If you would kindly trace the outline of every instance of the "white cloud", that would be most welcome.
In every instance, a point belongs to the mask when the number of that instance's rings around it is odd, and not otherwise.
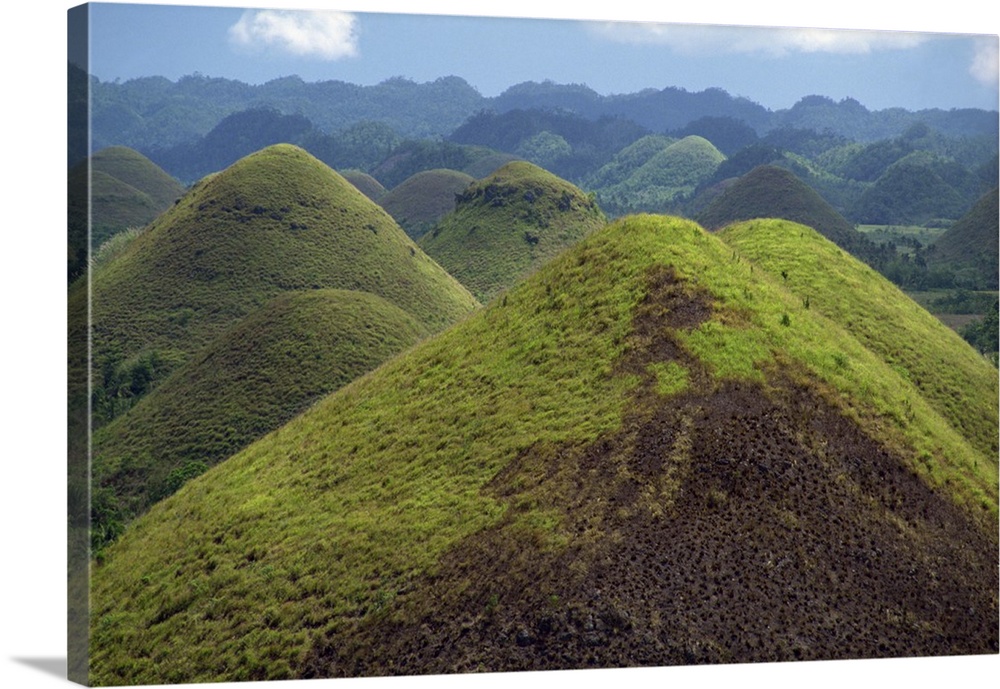
[[[866,54],[877,50],[904,49],[915,47],[928,39],[924,34],[905,32],[796,28],[769,28],[617,22],[595,22],[590,24],[592,32],[608,40],[623,43],[668,45],[680,53],[691,54],[717,53],[734,54],[764,54],[778,57],[794,53],[819,53]]]
[[[970,72],[975,79],[984,85],[996,87],[1000,78],[1000,50],[998,50],[998,42],[996,37],[978,39],[976,46],[976,50]]]
[[[234,45],[253,50],[272,49],[298,56],[332,60],[358,55],[356,24],[356,17],[349,13],[328,11],[247,10],[229,30],[229,38]]]

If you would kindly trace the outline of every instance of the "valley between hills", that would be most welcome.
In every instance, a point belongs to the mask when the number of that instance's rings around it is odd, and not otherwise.
[[[300,115],[255,107],[224,115],[205,133],[142,142],[142,127],[71,166],[68,246],[71,437],[90,439],[70,448],[70,538],[87,560],[71,577],[71,675],[108,685],[980,654],[998,654],[998,452],[996,131],[934,113],[883,136],[852,104],[807,97],[783,125],[734,98],[724,113],[698,112],[668,128],[611,114],[542,107],[546,84],[509,92],[511,108],[470,113],[446,139],[403,134],[371,119],[323,129]],[[835,114],[871,139],[805,127]],[[92,204],[73,204],[74,191],[90,185]]]

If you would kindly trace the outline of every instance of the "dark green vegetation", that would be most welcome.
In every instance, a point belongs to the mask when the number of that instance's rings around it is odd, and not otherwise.
[[[996,365],[1000,365],[1000,355],[998,351],[1000,347],[1000,333],[998,333],[998,309],[1000,309],[1000,303],[995,298],[992,306],[987,310],[984,317],[965,326],[961,331],[962,337],[980,352],[985,355]]]
[[[1000,193],[996,188],[982,197],[975,205],[931,245],[927,261],[932,268],[942,267],[954,270],[956,283],[972,289],[998,289],[998,259],[1000,228]]]
[[[389,215],[330,168],[295,146],[277,145],[248,156],[221,173],[202,181],[92,275],[94,403],[95,420],[102,423],[126,410],[168,374],[240,319],[284,291],[333,288],[370,292],[404,310],[433,332],[457,321],[476,307],[475,299],[410,240]],[[82,288],[71,293],[70,301],[86,297]]]
[[[182,185],[144,156],[133,150],[120,146],[114,146],[98,151],[89,160],[90,216],[91,245],[94,251],[115,234],[125,229],[142,227],[168,208],[185,192]],[[69,171],[68,187],[69,209],[68,226],[69,248],[69,276],[71,280],[83,272],[89,254],[87,232],[88,215],[87,196],[83,191],[88,188],[88,164],[84,160]]]
[[[594,200],[569,183],[530,163],[512,161],[493,174],[473,184],[457,197],[454,210],[420,239],[421,247],[484,303],[605,223],[605,217]]]
[[[513,110],[561,111],[594,121],[603,117],[627,119],[650,131],[676,131],[706,117],[743,122],[761,135],[774,129],[789,128],[829,132],[864,143],[898,136],[919,121],[947,136],[996,136],[996,114],[975,110],[932,110],[909,112],[896,108],[872,112],[850,98],[839,102],[820,96],[805,96],[790,109],[773,112],[745,98],[735,97],[716,87],[696,93],[673,87],[603,97],[585,86],[527,82],[513,86],[495,98],[485,98],[461,78],[447,77],[420,84],[395,77],[375,86],[361,86],[335,81],[307,83],[296,77],[281,78],[255,87],[238,81],[194,75],[173,81],[157,76],[115,83],[92,78],[95,147],[119,143],[144,151],[167,148],[204,135],[225,116],[248,109],[266,107],[287,115],[302,114],[324,132],[342,131],[359,122],[381,121],[407,138],[447,136],[469,118],[484,109],[503,114]]]
[[[407,179],[380,198],[379,203],[407,233],[411,238],[418,239],[446,215],[455,209],[456,198],[476,180],[472,176],[458,171],[441,169],[420,172]]]
[[[732,244],[686,220],[637,215],[594,232],[482,310],[327,397],[281,428],[189,482],[136,521],[93,568],[91,680],[98,685],[310,677],[997,652],[997,456],[974,421],[951,424],[952,374],[941,360],[968,370],[978,383],[960,392],[963,404],[997,422],[997,372],[948,330],[927,326],[931,342],[908,337],[911,348],[886,356],[895,325],[874,317],[858,321],[877,293],[908,323],[927,325],[906,298],[806,227],[778,221],[731,228]],[[829,272],[804,263],[817,248],[835,264]],[[822,294],[800,293],[809,280],[821,280]],[[769,241],[779,242],[780,257],[766,253]]]
[[[373,294],[343,290],[317,289],[284,293],[242,319],[202,349],[128,412],[97,431],[93,439],[92,545],[96,550],[119,535],[125,524],[151,504],[174,492],[180,485],[292,418],[321,396],[346,384],[429,334],[426,328],[405,312]]]

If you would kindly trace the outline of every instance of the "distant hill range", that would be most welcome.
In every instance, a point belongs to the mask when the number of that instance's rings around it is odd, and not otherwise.
[[[838,101],[819,95],[806,96],[789,109],[772,111],[744,97],[735,97],[716,87],[693,93],[677,87],[650,89],[631,94],[604,96],[584,86],[559,84],[550,81],[517,83],[495,98],[484,97],[463,79],[452,76],[421,84],[397,77],[373,86],[361,86],[338,81],[305,82],[297,77],[279,78],[258,86],[228,79],[189,75],[175,81],[153,76],[118,83],[101,81],[98,74],[93,80],[94,98],[93,128],[95,145],[123,144],[142,150],[171,147],[206,134],[226,115],[252,108],[269,107],[288,115],[302,115],[326,133],[340,130],[362,121],[381,121],[408,139],[449,135],[475,113],[488,109],[498,113],[532,109],[574,113],[591,121],[605,117],[626,119],[654,132],[680,129],[703,117],[727,117],[745,122],[760,136],[773,129],[792,128],[828,131],[856,140],[869,141],[897,136],[918,121],[951,136],[997,135],[997,113],[973,109],[907,111],[897,108],[872,112],[852,98]]]
[[[91,569],[90,681],[98,684],[222,681],[998,653],[997,420],[998,378],[991,364],[880,277],[806,226],[783,220],[750,221],[715,234],[678,217],[643,215],[624,218],[591,233],[485,307],[313,405],[290,422],[186,484],[140,517]]]

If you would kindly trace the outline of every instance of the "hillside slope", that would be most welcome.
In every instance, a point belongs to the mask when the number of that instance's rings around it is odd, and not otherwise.
[[[484,309],[317,403],[290,423],[194,480],[139,519],[93,568],[92,681],[102,684],[488,671],[997,652],[997,457],[986,457],[946,423],[911,380],[857,339],[720,239],[687,220],[642,216],[623,219],[589,236]]]
[[[604,215],[593,201],[575,186],[528,162],[516,161],[507,164],[491,175],[469,186],[455,201],[455,209],[420,239],[420,246],[484,303],[577,241],[604,224]]]
[[[998,257],[1000,229],[1000,192],[995,189],[985,195],[959,220],[933,243],[933,251],[928,254],[930,263],[935,266],[948,266],[966,273],[981,289],[998,289]]]
[[[87,194],[88,180],[88,161],[81,162],[70,170],[68,182],[69,198],[69,211],[70,277],[76,277],[85,266],[87,258],[87,223],[91,225],[91,251],[95,251],[111,236],[129,227],[141,227],[169,208],[184,192],[182,184],[138,152],[124,146],[112,146],[94,153],[89,159],[90,213],[88,220]]]
[[[997,430],[1000,425],[996,403],[1000,392],[996,370],[963,341],[961,337],[869,267],[851,258],[811,228],[780,220],[759,220],[732,225],[721,231],[720,236],[743,256],[768,272],[812,309],[835,321],[912,383],[951,427],[959,430],[984,457],[997,457],[998,450]]]
[[[370,292],[405,310],[433,332],[465,316],[477,306],[475,299],[434,261],[425,255],[384,211],[333,170],[297,147],[279,144],[246,157],[223,172],[204,179],[93,276],[93,369],[96,375],[95,413],[109,417],[117,414],[180,363],[242,317],[284,291],[331,288]]]
[[[132,409],[94,433],[92,455],[93,544],[96,549],[117,535],[128,521],[196,475],[223,460],[267,432],[276,429],[320,397],[344,385],[426,336],[429,330],[399,308],[372,294],[341,290],[319,289],[284,293],[248,315],[201,350]]]

